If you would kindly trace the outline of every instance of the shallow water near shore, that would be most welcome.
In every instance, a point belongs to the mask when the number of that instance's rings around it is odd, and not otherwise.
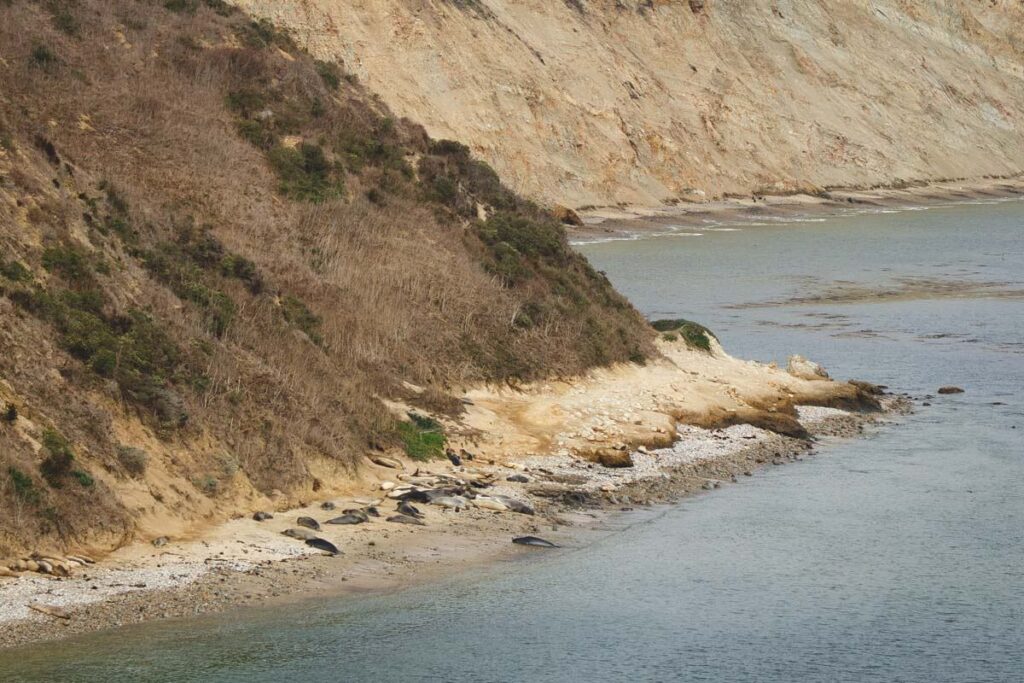
[[[588,534],[574,547],[553,551],[524,548],[522,558],[392,594],[337,599],[134,627],[0,653],[0,681],[412,681],[445,680],[512,681],[1024,681],[1024,305],[1024,203],[1016,201],[713,231],[687,239],[672,236],[580,247],[646,315],[689,318],[708,325],[733,355],[767,361],[798,352],[824,364],[834,375],[883,383],[932,403],[894,425],[874,427],[865,439],[822,445],[816,457],[790,466],[770,468],[738,484],[669,507],[617,517],[608,533]],[[922,398],[948,383],[966,388],[965,394]]]

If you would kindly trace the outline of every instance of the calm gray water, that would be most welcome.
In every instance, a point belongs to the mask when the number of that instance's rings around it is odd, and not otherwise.
[[[826,446],[815,459],[765,472],[738,485],[625,520],[625,528],[580,547],[532,555],[449,581],[393,594],[151,625],[0,654],[0,681],[581,681],[1024,681],[1024,202],[830,218],[824,222],[736,226],[700,234],[587,245],[581,248],[648,315],[692,318],[708,324],[734,354],[771,361],[798,351],[825,364],[836,375],[877,381],[922,396],[945,384],[960,384],[968,393],[936,399],[897,426],[882,427],[863,440]]]

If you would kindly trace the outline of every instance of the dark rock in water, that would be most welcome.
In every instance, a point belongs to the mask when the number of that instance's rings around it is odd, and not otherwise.
[[[425,526],[425,522],[410,516],[402,514],[398,514],[387,518],[386,521],[396,523]]]
[[[321,504],[321,509],[329,511],[336,510],[336,504],[330,501],[326,501]]]
[[[258,522],[273,519],[273,515],[269,513],[262,511],[258,511],[253,514],[252,519]]]
[[[516,537],[511,540],[515,544],[537,547],[550,548],[558,548],[559,546],[541,538],[533,536],[525,536],[521,537]]]
[[[956,386],[945,386],[938,389],[937,393],[941,395],[955,394],[964,393],[964,389]]]
[[[349,513],[326,521],[325,524],[350,525],[359,524],[367,522],[368,520],[365,514],[362,515]]]
[[[523,483],[527,483],[530,481],[529,478],[524,475],[520,474],[514,474],[507,477],[506,480],[512,482]]]
[[[405,501],[401,501],[398,506],[397,511],[404,515],[416,518],[422,518],[423,516],[421,511],[410,503]]]
[[[322,550],[333,555],[338,555],[340,552],[338,548],[332,543],[324,539],[317,537],[316,537],[305,540],[307,545],[317,549]]]
[[[314,518],[308,517],[303,516],[298,518],[296,522],[299,526],[302,526],[311,529],[316,530],[320,530],[320,525]]]
[[[452,449],[446,449],[446,455],[452,464],[456,466],[460,466],[462,464],[461,459]]]
[[[848,383],[869,394],[877,396],[880,395],[884,395],[885,391],[884,385],[880,385],[858,380],[849,380]]]

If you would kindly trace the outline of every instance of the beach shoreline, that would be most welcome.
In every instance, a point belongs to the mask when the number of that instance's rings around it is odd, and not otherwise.
[[[382,521],[342,528],[330,536],[344,551],[339,557],[327,557],[279,533],[278,527],[291,526],[297,515],[327,516],[318,503],[274,514],[272,522],[235,519],[198,539],[164,545],[135,544],[67,579],[35,575],[0,584],[0,649],[141,623],[297,603],[304,600],[395,591],[495,563],[516,561],[537,550],[510,544],[512,536],[536,535],[566,546],[586,543],[586,537],[605,534],[613,515],[672,502],[754,476],[760,468],[799,461],[814,453],[817,441],[858,437],[868,425],[909,410],[906,398],[885,396],[881,413],[859,413],[819,407],[800,407],[800,416],[812,436],[807,439],[788,437],[746,424],[713,429],[680,425],[680,439],[666,449],[636,451],[634,468],[611,469],[577,458],[544,458],[487,466],[499,474],[494,487],[505,490],[512,486],[503,479],[518,474],[531,480],[511,492],[536,506],[536,516],[471,508],[458,512],[438,511],[432,506],[423,506],[428,526],[409,526]],[[467,469],[436,464],[430,472],[455,477]],[[52,608],[50,615],[27,608],[31,604]],[[381,504],[381,513],[388,516],[393,500]],[[550,491],[539,496],[541,481]],[[345,500],[333,500],[339,509],[347,504]]]
[[[853,214],[925,209],[951,205],[1024,199],[1024,177],[1018,176],[936,181],[901,186],[834,188],[812,193],[806,191],[782,194],[754,194],[747,196],[688,202],[659,207],[624,206],[618,207],[587,207],[576,210],[584,225],[567,227],[572,243],[587,243],[691,232],[699,229],[726,230],[749,225],[809,222],[818,222],[829,217]]]

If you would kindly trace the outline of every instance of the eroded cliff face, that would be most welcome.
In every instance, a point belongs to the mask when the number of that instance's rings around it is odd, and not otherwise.
[[[877,0],[643,0],[234,0],[251,12],[292,28],[297,39],[321,57],[339,58],[397,113],[424,123],[431,135],[462,140],[491,163],[511,186],[540,200],[577,206],[698,200],[728,193],[768,192],[1018,173],[1024,168],[1024,5],[1017,0]]]

